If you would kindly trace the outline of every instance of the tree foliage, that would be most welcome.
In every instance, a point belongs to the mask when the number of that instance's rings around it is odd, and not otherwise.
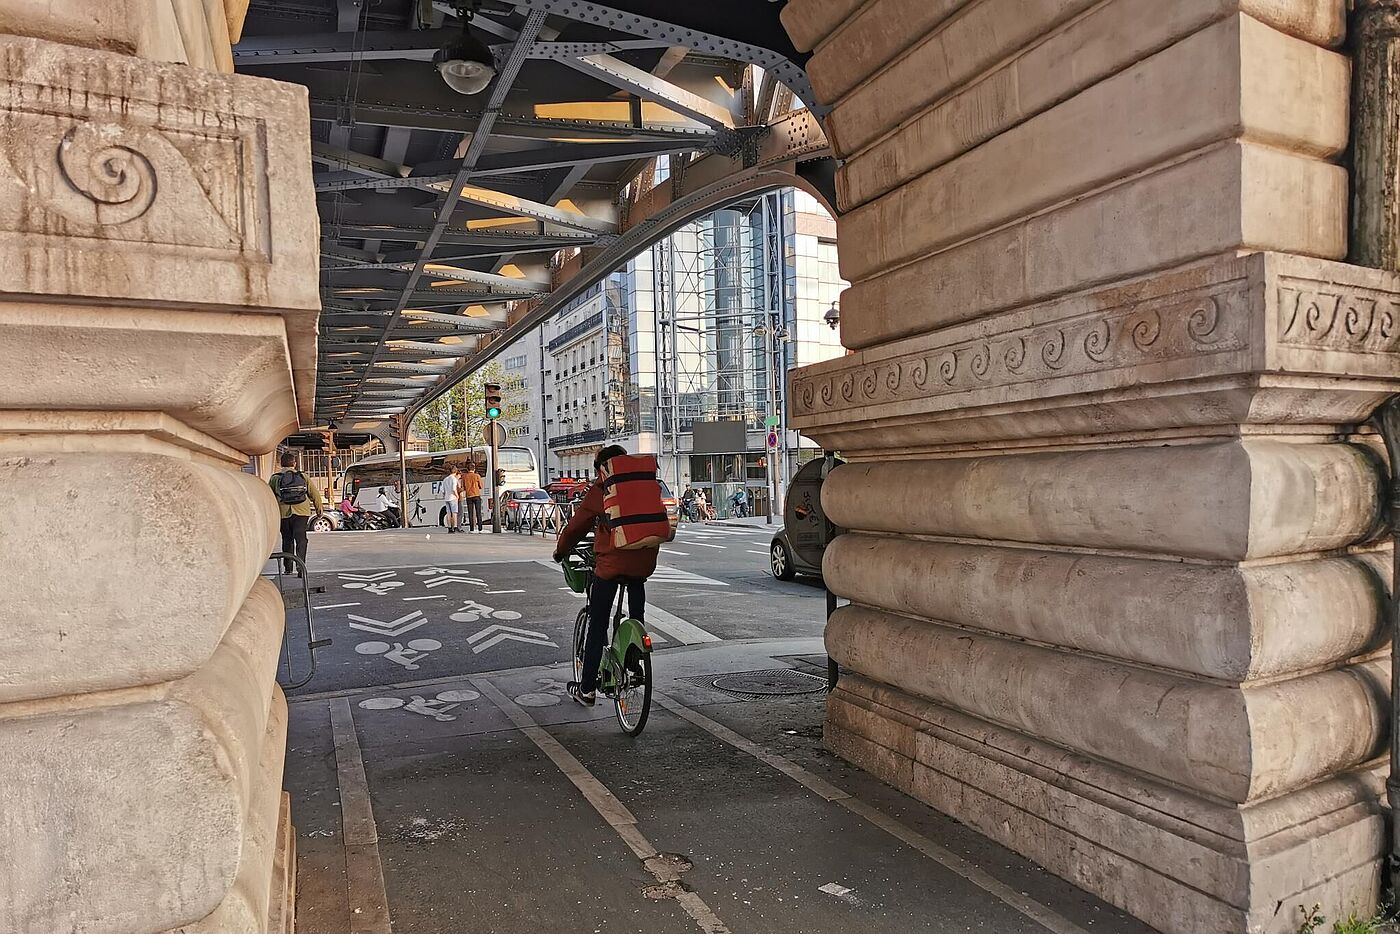
[[[429,438],[430,450],[437,451],[477,446],[484,443],[484,431],[487,421],[484,402],[484,385],[488,382],[502,383],[503,372],[499,363],[494,361],[470,375],[444,395],[428,405],[415,418],[412,426],[415,435]]]

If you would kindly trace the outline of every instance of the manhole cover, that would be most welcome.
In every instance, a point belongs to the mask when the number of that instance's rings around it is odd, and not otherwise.
[[[816,693],[826,690],[827,686],[825,679],[790,669],[773,669],[756,671],[731,673],[706,680],[716,689],[737,695],[752,696],[798,695]]]

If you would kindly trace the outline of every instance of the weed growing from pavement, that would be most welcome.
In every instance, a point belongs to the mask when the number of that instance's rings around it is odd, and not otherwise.
[[[1400,919],[1391,904],[1385,904],[1375,914],[1361,919],[1353,913],[1348,918],[1336,922],[1331,928],[1331,934],[1400,934]],[[1304,916],[1297,934],[1325,934],[1326,930],[1327,918],[1322,914],[1320,905],[1315,904],[1310,909],[1299,905],[1299,911]]]

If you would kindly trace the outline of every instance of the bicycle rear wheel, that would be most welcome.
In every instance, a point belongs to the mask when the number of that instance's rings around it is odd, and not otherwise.
[[[587,632],[589,621],[589,610],[587,604],[580,610],[576,620],[573,641],[573,663],[574,681],[581,681],[582,675]]]
[[[630,736],[637,736],[645,726],[649,713],[652,691],[652,670],[650,653],[637,653],[633,651],[619,673],[621,682],[614,698],[617,720],[623,732]]]

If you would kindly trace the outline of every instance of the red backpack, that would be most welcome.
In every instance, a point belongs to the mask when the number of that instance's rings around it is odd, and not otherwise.
[[[602,468],[600,478],[603,495],[604,512],[603,520],[616,550],[634,550],[657,547],[675,537],[662,497],[656,458],[652,455],[619,455],[610,459]]]

